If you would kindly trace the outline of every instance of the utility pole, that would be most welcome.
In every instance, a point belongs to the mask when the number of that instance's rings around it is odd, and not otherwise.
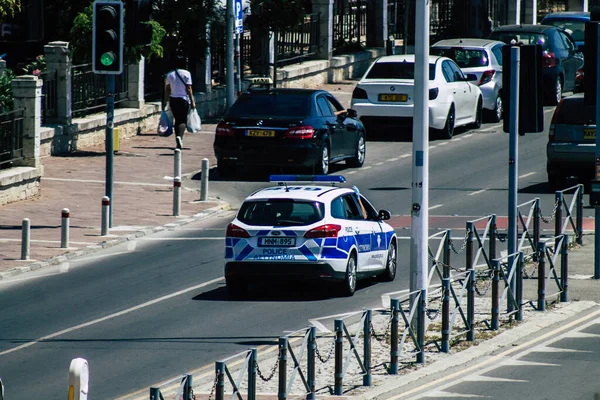
[[[428,196],[429,186],[428,177],[429,157],[428,153],[429,133],[428,85],[429,75],[429,29],[430,23],[429,0],[417,0],[415,6],[415,81],[413,127],[412,180],[411,186],[412,194],[411,216],[410,281],[410,292],[427,289],[428,277],[428,215],[429,201]]]
[[[234,0],[227,0],[226,7],[226,100],[227,108],[230,108],[233,104],[235,100],[234,66]]]

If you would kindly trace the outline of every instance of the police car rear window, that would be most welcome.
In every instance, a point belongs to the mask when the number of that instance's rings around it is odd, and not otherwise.
[[[273,94],[264,93],[260,94],[244,95],[237,100],[227,113],[227,117],[255,117],[259,116],[282,117],[305,117],[309,115],[309,97],[283,93]]]
[[[324,219],[324,204],[320,202],[310,201],[303,201],[284,199],[274,199],[272,200],[265,200],[247,201],[243,203],[237,217],[240,221],[246,224],[256,226],[296,226],[309,225]]]

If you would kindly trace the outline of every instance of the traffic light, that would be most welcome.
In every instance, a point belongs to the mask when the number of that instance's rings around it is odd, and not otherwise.
[[[126,32],[125,42],[127,46],[144,46],[152,44],[152,26],[148,22],[152,20],[153,0],[126,0],[125,10]]]
[[[542,132],[544,124],[543,103],[543,89],[542,50],[541,45],[520,45],[519,97],[519,126],[518,133],[522,136],[527,132]],[[511,117],[510,112],[511,84],[511,72],[512,68],[511,45],[505,45],[502,50],[503,66],[502,86],[503,110],[503,131],[509,134]]]
[[[99,74],[121,74],[123,70],[123,4],[121,1],[101,0],[95,0],[93,4],[93,31],[92,60],[93,72]]]

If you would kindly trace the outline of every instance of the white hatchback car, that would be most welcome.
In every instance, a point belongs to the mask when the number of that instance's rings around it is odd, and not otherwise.
[[[247,293],[249,283],[276,280],[323,280],[341,283],[342,293],[348,297],[354,294],[358,279],[377,276],[386,281],[393,281],[396,275],[397,255],[396,235],[393,228],[384,221],[391,218],[388,210],[377,211],[355,188],[334,187],[330,182],[345,182],[344,177],[337,175],[300,176],[292,175],[273,175],[270,180],[280,182],[279,186],[269,187],[257,191],[245,199],[236,217],[227,227],[225,249],[225,276],[228,293],[231,297],[242,297]],[[297,182],[308,180],[318,182],[302,185]]]
[[[401,124],[405,122],[412,122],[414,105],[414,69],[415,55],[409,54],[386,56],[377,59],[368,69],[353,91],[351,107],[356,110],[360,119],[369,133],[369,127],[385,124]],[[483,101],[481,90],[476,84],[477,77],[471,74],[465,75],[454,61],[447,57],[429,56],[429,126],[440,133],[442,137],[448,139],[452,138],[456,126],[469,125],[476,129],[482,125]]]

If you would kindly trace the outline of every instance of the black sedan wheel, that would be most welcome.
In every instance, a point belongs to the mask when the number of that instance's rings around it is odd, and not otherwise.
[[[358,138],[357,143],[356,151],[355,156],[351,158],[346,160],[346,164],[350,167],[356,168],[361,167],[364,163],[366,155],[366,143],[364,135],[361,133]]]
[[[321,160],[316,164],[315,173],[315,174],[320,175],[324,175],[328,174],[329,170],[329,163],[330,157],[329,148],[328,144],[324,144],[322,148],[321,155]]]

